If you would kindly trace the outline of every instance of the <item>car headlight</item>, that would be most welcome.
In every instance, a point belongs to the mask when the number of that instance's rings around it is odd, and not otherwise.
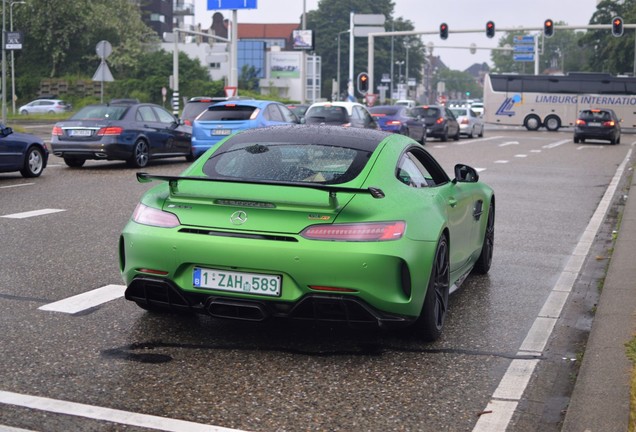
[[[133,214],[132,220],[137,223],[151,226],[169,228],[173,228],[179,226],[180,222],[177,216],[172,213],[167,212],[147,206],[139,202]]]

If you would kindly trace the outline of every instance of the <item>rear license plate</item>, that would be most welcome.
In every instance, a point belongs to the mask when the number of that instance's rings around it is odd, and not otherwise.
[[[270,296],[280,296],[282,276],[253,273],[239,272],[234,272],[222,270],[201,268],[195,267],[193,273],[193,287],[198,288],[211,289],[241,293],[254,294]]]
[[[73,130],[69,130],[68,133],[71,136],[91,136],[92,134],[92,130],[88,129],[77,129]]]
[[[211,134],[214,136],[217,136],[222,135],[222,136],[231,134],[231,130],[227,129],[214,129]]]
[[[589,121],[588,126],[593,127],[600,127],[601,125],[601,123],[599,122],[590,122]]]

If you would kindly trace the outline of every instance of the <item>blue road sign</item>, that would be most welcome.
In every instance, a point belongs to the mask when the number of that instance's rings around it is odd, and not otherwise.
[[[513,60],[516,61],[523,61],[530,62],[534,61],[534,55],[533,53],[531,54],[514,54],[513,56]]]
[[[257,0],[207,0],[207,10],[227,10],[250,9],[257,9]]]
[[[535,38],[534,40],[534,36],[514,36],[513,39],[513,43],[518,44],[534,44]]]
[[[534,53],[534,45],[514,45],[513,50],[514,52],[521,53]]]

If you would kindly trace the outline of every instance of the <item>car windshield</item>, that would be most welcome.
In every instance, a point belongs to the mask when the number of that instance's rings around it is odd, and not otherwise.
[[[305,117],[308,124],[325,122],[328,123],[348,123],[348,115],[346,109],[340,106],[317,106],[309,109]]]
[[[249,120],[258,108],[253,106],[243,105],[230,104],[226,105],[221,105],[211,106],[200,114],[197,120],[202,121],[221,121],[244,120]]]
[[[439,108],[431,107],[417,107],[412,110],[414,115],[418,115],[424,117],[438,117],[440,116],[440,112]]]
[[[594,121],[594,120],[599,121],[606,121],[611,120],[611,116],[609,112],[605,111],[593,110],[585,110],[580,113],[579,118],[583,120]]]
[[[452,109],[451,107],[451,112],[456,116],[454,117],[467,116],[467,110],[465,109]]]
[[[93,105],[84,107],[71,117],[71,120],[121,120],[130,106],[97,105]]]
[[[203,167],[203,171],[209,178],[286,182],[296,183],[300,182],[330,184],[337,184],[346,182],[356,177],[364,167],[369,158],[369,151],[333,145],[311,144],[305,142],[297,143],[264,142],[252,143],[239,142],[233,146],[232,140],[228,140],[213,154]]]

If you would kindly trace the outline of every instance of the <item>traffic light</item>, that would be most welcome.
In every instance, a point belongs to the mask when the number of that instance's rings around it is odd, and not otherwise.
[[[357,88],[358,92],[364,95],[368,94],[369,88],[369,77],[367,73],[366,72],[362,72],[358,74],[357,79]]]
[[[554,25],[553,20],[549,19],[546,19],[544,23],[544,33],[545,37],[552,37],[554,33]]]
[[[492,21],[488,21],[486,24],[486,36],[489,38],[493,38],[495,35],[495,23]]]
[[[623,19],[620,17],[614,17],[612,21],[612,35],[616,37],[618,37],[622,36],[623,32]]]
[[[440,23],[440,38],[444,40],[446,40],[448,37],[448,26],[446,23],[442,23],[441,25]]]

